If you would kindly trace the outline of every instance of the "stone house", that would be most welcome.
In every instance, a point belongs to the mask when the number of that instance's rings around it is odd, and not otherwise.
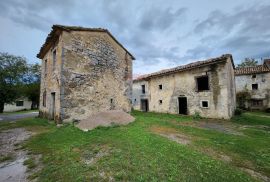
[[[100,111],[115,110],[122,110],[127,112],[131,110],[132,86],[132,62],[135,58],[120,44],[108,30],[99,28],[88,28],[69,26],[53,25],[52,30],[49,34],[45,42],[36,56],[42,60],[42,70],[40,96],[40,116],[60,121],[71,121],[84,119]]]
[[[199,112],[201,116],[212,118],[223,118],[228,119],[233,116],[236,105],[236,96],[233,59],[231,55],[227,54],[216,58],[191,63],[186,65],[164,70],[139,77],[133,81],[133,108],[137,110],[168,113],[192,115]]]
[[[247,109],[255,110],[259,109],[260,110],[264,110],[268,108],[270,108],[270,60],[264,60],[264,63],[261,65],[259,65],[252,67],[235,68],[236,89],[237,95],[242,95],[240,94],[248,93],[248,98],[242,101],[238,101],[238,106]]]

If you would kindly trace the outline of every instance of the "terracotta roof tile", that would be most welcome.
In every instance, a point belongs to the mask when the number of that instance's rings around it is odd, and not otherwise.
[[[243,75],[252,74],[261,73],[270,72],[270,69],[265,65],[259,65],[257,66],[250,67],[236,68],[235,71],[235,75]]]
[[[99,28],[88,28],[77,26],[71,26],[57,25],[53,25],[52,28],[51,32],[48,35],[45,42],[42,46],[38,54],[37,55],[38,58],[42,59],[50,47],[52,43],[56,41],[63,30],[68,31],[85,31],[100,32],[104,32],[108,34],[113,40],[129,54],[134,61],[135,59],[135,57],[119,42],[116,39],[107,29]]]
[[[232,60],[232,55],[230,54],[225,54],[219,57],[207,59],[208,60],[199,61],[184,65],[175,67],[174,68],[166,69],[156,72],[144,75],[139,76],[138,78],[134,79],[134,81],[138,81],[148,79],[152,77],[160,76],[162,75],[166,75],[177,72],[180,72],[196,68],[212,64],[214,64],[218,62],[222,62],[227,60],[227,58],[231,58]]]

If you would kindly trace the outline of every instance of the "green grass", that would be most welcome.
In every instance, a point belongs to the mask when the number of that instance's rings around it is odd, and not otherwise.
[[[136,117],[136,121],[126,126],[103,127],[87,132],[83,132],[71,125],[64,125],[62,128],[58,128],[42,119],[26,119],[22,121],[14,123],[0,123],[0,130],[17,127],[25,127],[31,130],[43,130],[39,134],[32,137],[24,146],[26,149],[30,150],[32,154],[42,154],[43,169],[37,175],[39,181],[107,181],[111,179],[118,181],[238,181],[257,181],[253,178],[239,169],[242,160],[252,164],[253,168],[265,175],[270,174],[269,168],[270,164],[269,132],[264,129],[256,128],[257,124],[269,126],[267,118],[263,116],[259,119],[248,113],[233,119],[232,124],[239,126],[250,124],[254,127],[243,129],[244,136],[231,135],[211,130],[202,129],[189,126],[181,125],[181,122],[189,123],[193,121],[192,117],[167,114],[145,113],[135,111],[131,114]],[[166,128],[171,128],[180,133],[196,138],[190,145],[182,145],[151,132],[151,128],[155,126]],[[205,148],[210,148],[215,151],[223,152],[232,157],[233,163],[226,163],[202,151]],[[89,165],[84,161],[92,161]]]
[[[33,168],[37,167],[37,165],[34,160],[35,159],[30,158],[26,160],[25,160],[23,164],[27,166],[29,170],[30,169],[34,169]]]
[[[270,115],[269,113],[255,112],[246,112],[239,116],[235,116],[232,120],[240,124],[251,125],[262,125],[269,126],[270,128]]]

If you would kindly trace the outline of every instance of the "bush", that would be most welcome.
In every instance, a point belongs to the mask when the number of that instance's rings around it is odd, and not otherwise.
[[[234,114],[237,115],[241,115],[243,112],[243,110],[239,108],[236,108]]]
[[[200,116],[200,112],[196,111],[195,110],[195,114],[192,116],[194,120],[197,120],[202,119],[201,114]]]
[[[270,113],[270,108],[267,108],[265,111],[265,112]]]

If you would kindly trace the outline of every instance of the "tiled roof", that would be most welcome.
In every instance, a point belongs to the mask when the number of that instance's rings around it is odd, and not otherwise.
[[[268,65],[263,64],[265,65],[261,65],[250,67],[236,68],[235,71],[235,75],[245,75],[252,74],[261,73],[270,72],[270,69],[266,66]]]
[[[207,59],[208,60],[199,61],[184,65],[175,67],[174,68],[166,69],[156,72],[144,75],[139,76],[138,78],[134,79],[134,81],[137,81],[149,79],[149,78],[158,76],[172,74],[170,73],[180,72],[196,68],[213,64],[220,62],[223,62],[227,60],[227,58],[231,58],[233,64],[232,55],[230,54],[225,54],[219,57]]]
[[[42,59],[46,53],[49,49],[52,44],[57,40],[62,31],[81,31],[100,32],[104,32],[108,34],[113,40],[129,54],[134,61],[135,59],[135,57],[127,50],[125,48],[121,43],[117,41],[115,37],[106,29],[100,28],[88,28],[76,26],[71,26],[57,25],[53,25],[52,28],[51,32],[48,35],[45,42],[37,55],[38,58]]]

